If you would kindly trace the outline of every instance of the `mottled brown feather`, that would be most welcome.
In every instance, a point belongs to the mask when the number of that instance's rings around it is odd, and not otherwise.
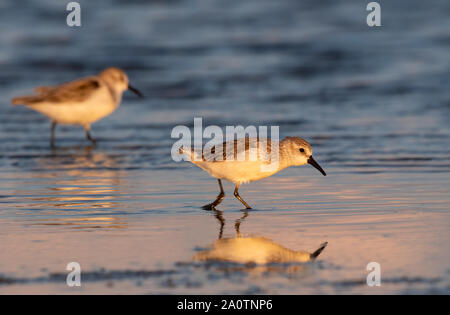
[[[11,102],[15,105],[30,105],[41,102],[60,103],[67,102],[65,101],[81,102],[85,101],[96,89],[100,88],[100,83],[97,77],[88,77],[79,80],[52,87],[39,87],[34,90],[40,95],[33,95],[13,98]]]
[[[222,146],[223,146],[222,156],[223,160],[208,160],[203,153],[202,156],[203,161],[217,162],[221,162],[226,161],[230,155],[228,154],[228,150],[233,150],[234,156],[234,161],[238,161],[238,145],[243,142],[244,138],[240,139],[232,141],[232,146],[230,146],[231,142],[223,142]],[[245,150],[246,154],[245,156],[247,160],[249,158],[250,138],[246,137],[245,140]],[[271,153],[271,140],[267,138],[266,150],[265,154],[270,155]],[[260,141],[259,143],[259,136],[256,141],[257,141],[256,146],[258,150],[258,155],[260,151],[259,145]],[[214,156],[216,153],[216,146],[211,148],[211,152]]]
[[[33,91],[39,94],[45,94],[52,90],[53,89],[55,89],[55,87],[51,86],[39,86],[41,87],[36,87]]]

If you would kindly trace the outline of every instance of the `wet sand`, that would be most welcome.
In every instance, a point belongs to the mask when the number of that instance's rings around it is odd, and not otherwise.
[[[243,191],[247,199],[252,200],[255,208],[240,223],[239,229],[242,236],[263,236],[289,249],[312,251],[325,240],[330,244],[315,261],[290,270],[297,265],[282,266],[273,272],[253,266],[227,264],[194,262],[193,256],[213,243],[219,237],[236,237],[235,222],[245,215],[236,200],[229,198],[223,202],[223,231],[215,212],[200,210],[197,206],[215,194],[211,181],[191,167],[186,170],[168,171],[128,171],[128,180],[122,175],[119,180],[108,171],[98,173],[86,171],[87,178],[79,180],[57,180],[53,177],[41,178],[38,191],[15,190],[15,197],[2,198],[2,203],[14,203],[15,209],[1,231],[3,257],[0,266],[3,276],[0,286],[0,293],[193,293],[278,293],[291,294],[314,293],[447,293],[449,281],[448,264],[450,256],[449,241],[448,199],[432,200],[424,205],[424,195],[406,194],[403,190],[404,180],[397,182],[388,175],[355,174],[351,177],[337,174],[324,180],[318,176],[308,184],[301,182],[301,173],[314,173],[298,169],[295,175],[286,173],[245,187]],[[78,261],[82,268],[82,288],[70,288],[65,285],[66,263]],[[372,261],[380,262],[382,272],[382,287],[366,286],[366,265]],[[439,194],[439,179],[445,184],[447,176],[435,176],[433,182]],[[179,177],[187,174],[191,182],[178,186]],[[195,185],[197,192],[192,194],[190,184]],[[54,186],[67,189],[54,190]]]

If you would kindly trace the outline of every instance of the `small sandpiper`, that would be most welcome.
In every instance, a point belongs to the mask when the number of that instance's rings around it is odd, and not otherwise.
[[[123,70],[113,67],[106,69],[96,76],[82,78],[78,80],[55,86],[46,86],[34,88],[36,95],[17,97],[12,99],[12,105],[24,105],[47,116],[52,122],[50,143],[54,148],[54,133],[56,124],[79,125],[85,128],[87,138],[95,145],[96,142],[90,134],[90,128],[91,124],[107,116],[116,110],[119,106],[121,102],[123,92],[129,89],[140,97],[143,95],[135,88],[130,85],[127,75]]]
[[[259,138],[245,138],[224,143],[220,146],[213,147],[209,156],[203,153],[197,152],[193,149],[189,150],[181,148],[180,153],[184,155],[189,161],[206,171],[213,177],[217,178],[220,188],[220,192],[216,199],[211,203],[202,207],[207,210],[214,210],[217,205],[221,203],[225,195],[221,180],[225,179],[235,184],[234,196],[248,209],[252,209],[242,198],[239,194],[238,190],[241,184],[262,179],[270,176],[290,166],[298,166],[309,164],[313,166],[326,176],[325,172],[312,156],[312,149],[310,144],[304,139],[297,137],[287,137],[279,142],[268,139],[262,142]],[[270,155],[274,147],[278,148],[278,153],[276,167],[268,167],[273,162]],[[238,159],[239,151],[245,150],[245,159]],[[251,158],[250,148],[255,148],[256,145],[256,153],[255,158]],[[217,159],[218,153],[221,158]]]

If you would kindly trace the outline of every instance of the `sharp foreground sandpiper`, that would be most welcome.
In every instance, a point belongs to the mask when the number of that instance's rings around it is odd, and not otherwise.
[[[51,129],[51,137],[50,141],[52,148],[54,145],[54,132],[57,124],[78,125],[83,126],[86,132],[86,137],[95,145],[95,141],[90,133],[90,128],[91,124],[107,116],[116,110],[121,102],[123,92],[129,89],[141,97],[143,96],[138,90],[130,85],[127,75],[123,70],[116,68],[108,68],[96,76],[87,77],[78,80],[55,86],[47,86],[35,88],[36,95],[17,97],[12,99],[12,105],[24,105],[47,116],[52,122]]]
[[[225,195],[221,180],[225,179],[235,184],[234,196],[248,209],[252,209],[242,198],[239,194],[238,190],[241,184],[262,179],[270,176],[290,166],[298,166],[309,164],[313,166],[326,176],[325,172],[312,156],[312,149],[309,143],[304,139],[297,137],[287,137],[278,143],[269,139],[262,143],[259,138],[245,138],[224,143],[220,146],[213,147],[211,151],[216,158],[219,151],[222,159],[218,160],[209,158],[202,153],[198,153],[193,149],[189,150],[181,148],[180,153],[184,154],[189,161],[206,171],[213,177],[217,178],[220,188],[220,192],[216,199],[211,203],[202,207],[205,209],[212,210],[223,201]],[[276,167],[265,169],[264,168],[272,163],[270,156],[271,150],[275,145],[278,149],[278,158]],[[256,158],[251,159],[249,151],[255,144],[257,145]],[[240,148],[245,150],[245,159],[238,159],[239,149]]]

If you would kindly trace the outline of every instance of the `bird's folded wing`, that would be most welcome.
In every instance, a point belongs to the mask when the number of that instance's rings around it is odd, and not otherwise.
[[[46,101],[50,102],[57,103],[67,102],[68,100],[76,102],[81,102],[85,100],[100,88],[100,83],[97,77],[89,77],[75,81],[74,81],[57,86],[53,87],[41,87],[40,90],[42,94]]]
[[[37,87],[33,89],[34,92],[39,94],[44,95],[48,93],[52,90],[58,87],[56,86],[57,87],[53,86],[39,86],[41,87]]]
[[[272,141],[269,139],[264,140],[256,138],[242,138],[233,141],[225,142],[220,145],[216,145],[210,149],[206,148],[203,151],[203,160],[211,162],[234,161],[260,161],[266,163],[271,163],[273,145],[278,145],[278,142]]]
[[[16,105],[23,104],[34,104],[42,102],[59,103],[63,103],[68,101],[77,102],[82,102],[86,99],[101,87],[99,80],[95,77],[88,77],[79,80],[70,82],[56,86],[43,86],[35,88],[34,91],[39,95],[16,97],[12,99],[12,103]]]

